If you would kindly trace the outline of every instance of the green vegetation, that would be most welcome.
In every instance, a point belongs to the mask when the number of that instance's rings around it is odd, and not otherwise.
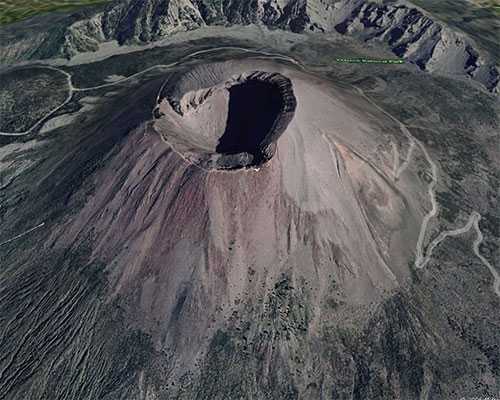
[[[38,14],[54,11],[68,11],[76,9],[83,6],[102,4],[107,2],[110,0],[0,0],[0,25],[7,24],[28,18]]]
[[[493,10],[496,14],[500,16],[500,0],[473,0],[474,3],[479,7],[480,7]]]

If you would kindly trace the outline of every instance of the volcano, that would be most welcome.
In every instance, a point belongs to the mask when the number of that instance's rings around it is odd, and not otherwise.
[[[120,109],[105,127],[99,123],[60,161],[62,178],[47,178],[39,184],[50,194],[87,164],[97,148],[109,147],[104,164],[87,178],[96,189],[73,214],[55,225],[42,246],[60,251],[88,241],[92,248],[85,265],[105,265],[107,303],[128,299],[121,305],[128,328],[148,333],[152,350],[169,352],[177,364],[169,378],[175,381],[196,368],[198,360],[213,347],[213,335],[225,326],[236,304],[246,313],[249,306],[260,308],[252,299],[267,299],[262,307],[278,307],[269,301],[283,301],[271,326],[256,326],[248,335],[262,335],[265,330],[275,338],[256,351],[266,364],[284,356],[283,350],[270,350],[277,337],[305,337],[329,311],[322,305],[327,300],[344,305],[346,312],[386,298],[410,275],[406,261],[413,250],[422,210],[405,188],[414,187],[415,172],[410,170],[394,184],[391,141],[405,145],[405,138],[397,124],[357,94],[302,71],[275,62],[251,59],[202,64],[143,85],[133,96],[134,102]],[[64,199],[66,207],[75,208],[76,193]],[[269,300],[268,293],[284,291],[274,300]],[[296,312],[289,322],[281,313]],[[164,82],[157,96],[157,82]],[[297,294],[289,288],[302,287]],[[126,89],[119,96],[128,95]]]
[[[146,69],[127,78],[82,89],[76,83],[101,69],[91,65],[67,69],[70,95],[39,132],[40,142],[9,142],[15,150],[9,163],[19,167],[5,185],[1,216],[6,239],[0,242],[3,262],[0,313],[4,328],[0,340],[4,354],[0,362],[0,399],[249,399],[393,399],[446,398],[462,378],[456,370],[453,379],[441,375],[461,345],[489,366],[466,369],[489,384],[495,365],[495,332],[485,329],[491,336],[466,336],[462,315],[477,315],[466,296],[474,291],[462,290],[463,304],[445,294],[469,285],[491,285],[491,276],[480,260],[460,270],[449,260],[427,272],[444,239],[468,232],[479,222],[473,218],[466,228],[439,234],[427,226],[436,206],[437,168],[426,146],[391,112],[379,106],[366,92],[384,87],[385,81],[336,75],[267,55],[252,55],[247,51],[235,56],[205,57]],[[484,290],[481,304],[495,314],[494,292]],[[455,243],[454,256],[467,261],[467,247]],[[445,307],[468,310],[443,315]],[[421,243],[432,237],[430,252]],[[469,339],[483,342],[479,351]]]

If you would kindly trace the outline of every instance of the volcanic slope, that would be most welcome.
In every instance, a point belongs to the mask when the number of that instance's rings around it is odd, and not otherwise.
[[[433,306],[450,302],[444,295],[460,288],[463,271],[452,269],[456,260],[472,259],[463,246],[447,242],[436,250],[452,254],[442,265],[443,271],[453,270],[451,279],[437,267],[429,276],[415,271],[413,260],[423,221],[434,205],[428,193],[434,170],[426,151],[407,129],[353,88],[285,63],[242,56],[231,61],[186,63],[169,72],[159,71],[95,91],[92,113],[84,114],[45,138],[50,144],[29,154],[39,160],[7,187],[0,216],[10,237],[0,243],[3,260],[0,311],[4,328],[0,338],[5,353],[0,360],[0,399],[150,399],[321,399],[325,396],[352,399],[419,398],[427,392],[429,398],[451,398],[458,383],[466,393],[475,393],[473,383],[481,381],[483,393],[494,393],[498,376],[495,332],[486,327],[481,338],[467,336],[466,322],[458,318],[478,303],[491,310],[498,302],[489,272],[475,257],[466,282],[489,287],[472,300],[467,297],[447,310],[451,322],[435,315]],[[463,354],[482,361],[467,369],[471,379],[462,379],[465,372],[441,370]],[[427,279],[430,284],[407,288],[407,282]],[[274,107],[265,102],[271,95]]]
[[[321,319],[320,304],[330,282],[339,282],[338,298],[354,307],[386,297],[408,273],[407,263],[418,234],[418,222],[424,212],[411,191],[425,194],[425,182],[418,188],[413,182],[419,178],[409,168],[398,186],[409,188],[407,193],[398,188],[391,174],[393,170],[392,144],[408,147],[408,140],[395,123],[361,98],[295,70],[274,63],[249,59],[200,66],[183,74],[174,74],[160,94],[154,122],[143,121],[132,130],[126,124],[138,117],[133,114],[126,117],[127,109],[112,118],[106,131],[126,135],[119,147],[92,178],[92,185],[99,189],[85,201],[83,208],[52,232],[45,244],[46,248],[64,249],[91,237],[92,252],[88,263],[104,263],[109,282],[108,295],[111,300],[121,296],[130,300],[126,313],[131,324],[150,333],[156,349],[174,349],[175,358],[180,364],[175,373],[180,375],[193,367],[196,357],[204,352],[209,344],[206,335],[223,324],[230,305],[262,297],[284,276],[307,282],[311,287],[308,307],[316,322]],[[266,126],[255,125],[246,135],[251,137],[262,134],[266,155],[253,158],[252,151],[228,149],[223,140],[245,147],[239,129],[249,121],[237,121],[251,111],[252,120],[269,120]],[[266,117],[267,107],[250,110],[251,105],[265,100],[274,89],[278,106],[275,114]],[[3,372],[15,379],[16,359]],[[204,159],[206,153],[220,156],[212,165]],[[82,168],[81,157],[70,157],[75,168]],[[91,152],[93,147],[81,143],[80,152]],[[183,104],[184,112],[176,112],[171,104]],[[259,82],[263,87],[256,89],[251,83]],[[260,146],[250,141],[248,145],[252,148]]]
[[[245,280],[251,269],[256,281],[273,280],[296,264],[308,281],[316,275],[331,275],[342,282],[350,304],[366,303],[393,289],[408,273],[406,261],[413,250],[421,218],[427,205],[425,198],[414,198],[416,193],[425,193],[426,186],[409,167],[396,186],[393,175],[392,143],[408,147],[408,139],[395,123],[364,100],[337,88],[322,88],[321,83],[299,72],[269,62],[251,61],[203,66],[188,76],[195,86],[181,96],[181,102],[192,106],[181,115],[176,113],[167,100],[161,97],[156,121],[131,133],[124,148],[97,177],[96,186],[102,188],[75,218],[63,236],[71,243],[89,227],[93,230],[98,253],[114,256],[106,264],[128,265],[125,270],[116,271],[116,291],[125,290],[136,281],[136,274],[151,274],[157,278],[150,288],[154,293],[143,294],[163,310],[174,308],[174,299],[180,295],[175,288],[183,287],[181,276],[190,276],[201,285],[184,292],[186,298],[191,297],[191,291],[206,295],[205,311],[209,314],[209,303],[219,297],[231,303],[248,291],[259,290]],[[233,83],[243,76],[254,77],[256,72],[261,74],[261,82],[273,86],[268,74],[277,73],[289,79],[297,104],[279,138],[273,137],[276,149],[268,154],[269,160],[256,159],[261,163],[247,165],[245,161],[253,156],[243,151],[227,151],[219,148],[232,112],[248,113],[251,103],[231,109]],[[187,253],[192,260],[182,270],[162,275],[163,265],[176,265]],[[204,161],[206,153],[220,155],[215,163]],[[171,298],[167,308],[159,299],[168,294]],[[242,91],[252,91],[246,84],[250,80],[241,80]],[[196,87],[208,77],[208,87]],[[155,312],[144,310],[141,314],[151,317]],[[213,70],[222,71],[218,78]],[[217,294],[211,301],[209,293]],[[225,79],[231,80],[229,89]]]

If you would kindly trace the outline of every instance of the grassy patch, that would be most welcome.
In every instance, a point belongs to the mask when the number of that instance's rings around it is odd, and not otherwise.
[[[479,7],[490,9],[492,10],[500,16],[500,0],[473,0],[474,3]]]
[[[38,14],[54,11],[69,11],[84,6],[102,4],[107,2],[110,0],[0,0],[0,25],[8,24],[31,17]]]

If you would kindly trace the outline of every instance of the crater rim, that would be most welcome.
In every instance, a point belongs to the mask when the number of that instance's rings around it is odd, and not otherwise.
[[[228,106],[224,130],[218,137],[217,144],[210,149],[197,145],[193,139],[197,132],[193,131],[173,135],[168,129],[159,129],[163,138],[189,161],[207,170],[232,170],[258,168],[272,159],[276,151],[278,140],[285,131],[294,116],[297,104],[292,81],[280,72],[255,69],[244,71],[226,71],[218,65],[204,70],[199,67],[181,74],[174,74],[168,79],[158,97],[158,103],[154,115],[156,120],[168,119],[176,122],[176,127],[183,128],[183,121],[196,114],[197,110],[218,96],[227,96]],[[238,115],[245,112],[245,106],[258,115]],[[247,105],[237,103],[245,100],[246,91],[251,99]],[[234,122],[255,125],[250,127],[240,126],[231,126]],[[169,104],[167,113],[159,108],[162,103]],[[203,71],[207,75],[206,80]]]

